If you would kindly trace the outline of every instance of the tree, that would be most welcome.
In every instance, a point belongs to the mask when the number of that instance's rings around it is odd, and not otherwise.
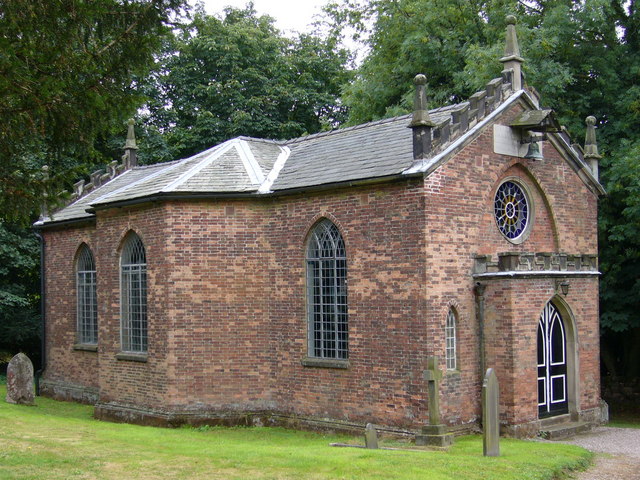
[[[148,116],[145,120],[146,139],[154,144],[155,151],[140,151],[143,161],[152,162],[187,156],[239,135],[276,139],[291,138],[336,126],[346,119],[346,112],[339,99],[341,87],[351,79],[347,68],[348,56],[346,51],[337,49],[335,43],[310,35],[301,35],[294,39],[285,38],[274,26],[273,19],[267,16],[258,16],[250,3],[245,9],[226,8],[223,18],[198,13],[191,24],[187,25],[173,43],[168,45],[159,70],[155,72],[149,90]]]
[[[3,0],[0,10],[0,132],[0,210],[3,218],[27,220],[34,207],[38,206],[45,187],[57,192],[67,179],[75,176],[69,171],[95,159],[94,141],[135,111],[142,102],[136,88],[136,79],[145,74],[153,63],[153,56],[160,45],[161,39],[169,30],[171,18],[179,13],[184,0],[103,0],[96,2],[77,0]],[[51,167],[52,176],[49,186],[44,187],[40,167],[46,163]]]
[[[601,285],[601,325],[604,332],[603,358],[607,371],[614,376],[640,377],[640,308],[640,161],[640,141],[624,141],[614,157],[605,158],[603,173],[608,192],[606,199],[601,203],[600,220],[600,268],[603,274]]]
[[[326,9],[333,22],[333,36],[339,39],[346,24],[353,27],[370,49],[353,83],[345,88],[343,100],[350,110],[349,123],[353,124],[411,111],[412,79],[417,72],[427,74],[428,94],[433,107],[463,100],[482,87],[487,81],[500,75],[501,66],[496,60],[502,56],[506,14],[517,14],[517,29],[528,83],[539,89],[545,106],[554,108],[575,139],[584,137],[584,117],[595,114],[599,121],[599,144],[605,156],[601,166],[601,181],[609,193],[600,202],[601,313],[603,357],[610,373],[631,376],[640,376],[640,315],[640,241],[640,165],[640,108],[638,80],[640,69],[640,19],[636,0],[533,0],[529,1],[503,0],[466,1],[460,0],[340,0]]]
[[[410,111],[412,99],[412,77],[423,72],[428,78],[428,94],[433,107],[465,100],[492,78],[499,76],[502,69],[498,59],[503,55],[506,14],[516,14],[519,21],[518,30],[525,70],[529,83],[541,89],[542,99],[561,114],[561,119],[578,132],[584,131],[582,120],[576,123],[575,118],[583,118],[592,113],[602,120],[609,107],[602,99],[615,98],[620,87],[615,59],[621,52],[616,27],[618,15],[608,2],[598,1],[543,0],[527,2],[512,0],[491,0],[470,2],[461,0],[370,0],[355,5],[350,1],[329,5],[328,13],[333,20],[333,35],[340,36],[346,20],[350,20],[358,32],[365,31],[365,42],[370,49],[353,83],[345,88],[343,100],[350,110],[349,124],[354,124]]]
[[[12,356],[20,351],[27,353],[37,365],[40,353],[39,339],[40,329],[40,317],[38,313],[39,290],[38,253],[38,241],[34,235],[20,226],[0,222],[0,366],[8,361]]]
[[[131,115],[143,101],[136,84],[153,64],[155,51],[160,47],[163,36],[170,32],[171,18],[177,16],[185,0],[103,0],[96,2],[77,0],[3,0],[0,4],[0,151],[0,363],[19,351],[24,351],[37,361],[40,353],[38,304],[39,300],[38,241],[26,225],[34,220],[48,190],[49,199],[96,163],[100,155],[94,145],[114,127],[120,129],[124,119]],[[44,164],[50,165],[51,179],[41,170]]]

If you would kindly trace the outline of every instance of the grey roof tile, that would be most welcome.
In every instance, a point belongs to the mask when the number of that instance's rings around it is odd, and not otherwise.
[[[265,193],[401,174],[414,163],[413,152],[412,130],[408,128],[411,114],[352,127],[307,136],[282,142],[242,137],[230,140],[189,158],[164,164],[136,167],[122,174],[54,214],[53,218],[44,222],[89,218],[93,215],[85,210],[91,207],[104,207],[115,203],[145,198],[160,194]],[[457,104],[430,111],[431,120],[438,124],[451,118],[451,111],[457,109]]]

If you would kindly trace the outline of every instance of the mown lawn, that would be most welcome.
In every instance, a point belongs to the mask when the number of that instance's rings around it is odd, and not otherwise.
[[[392,451],[329,447],[330,442],[363,443],[360,438],[321,435],[275,428],[194,428],[166,429],[100,422],[92,418],[92,407],[73,403],[55,401],[39,397],[35,407],[15,406],[4,402],[6,387],[0,384],[0,479],[47,479],[253,479],[452,479],[461,480],[488,479],[495,480],[508,479],[527,480],[556,478],[569,469],[583,468],[590,462],[591,454],[581,448],[567,445],[505,440],[501,442],[502,457],[496,458],[482,457],[482,440],[480,436],[459,437],[451,451]]]

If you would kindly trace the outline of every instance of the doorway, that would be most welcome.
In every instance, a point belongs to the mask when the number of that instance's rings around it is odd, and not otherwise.
[[[539,319],[537,339],[538,399],[539,418],[548,417],[568,413],[568,409],[567,354],[567,337],[565,324],[559,311],[553,303],[549,302],[545,307]]]

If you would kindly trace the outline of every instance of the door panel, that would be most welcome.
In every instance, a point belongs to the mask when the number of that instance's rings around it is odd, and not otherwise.
[[[550,301],[545,307],[540,318],[538,328],[537,362],[538,368],[538,396],[539,418],[568,413],[567,384],[566,339],[564,324],[559,312]]]

